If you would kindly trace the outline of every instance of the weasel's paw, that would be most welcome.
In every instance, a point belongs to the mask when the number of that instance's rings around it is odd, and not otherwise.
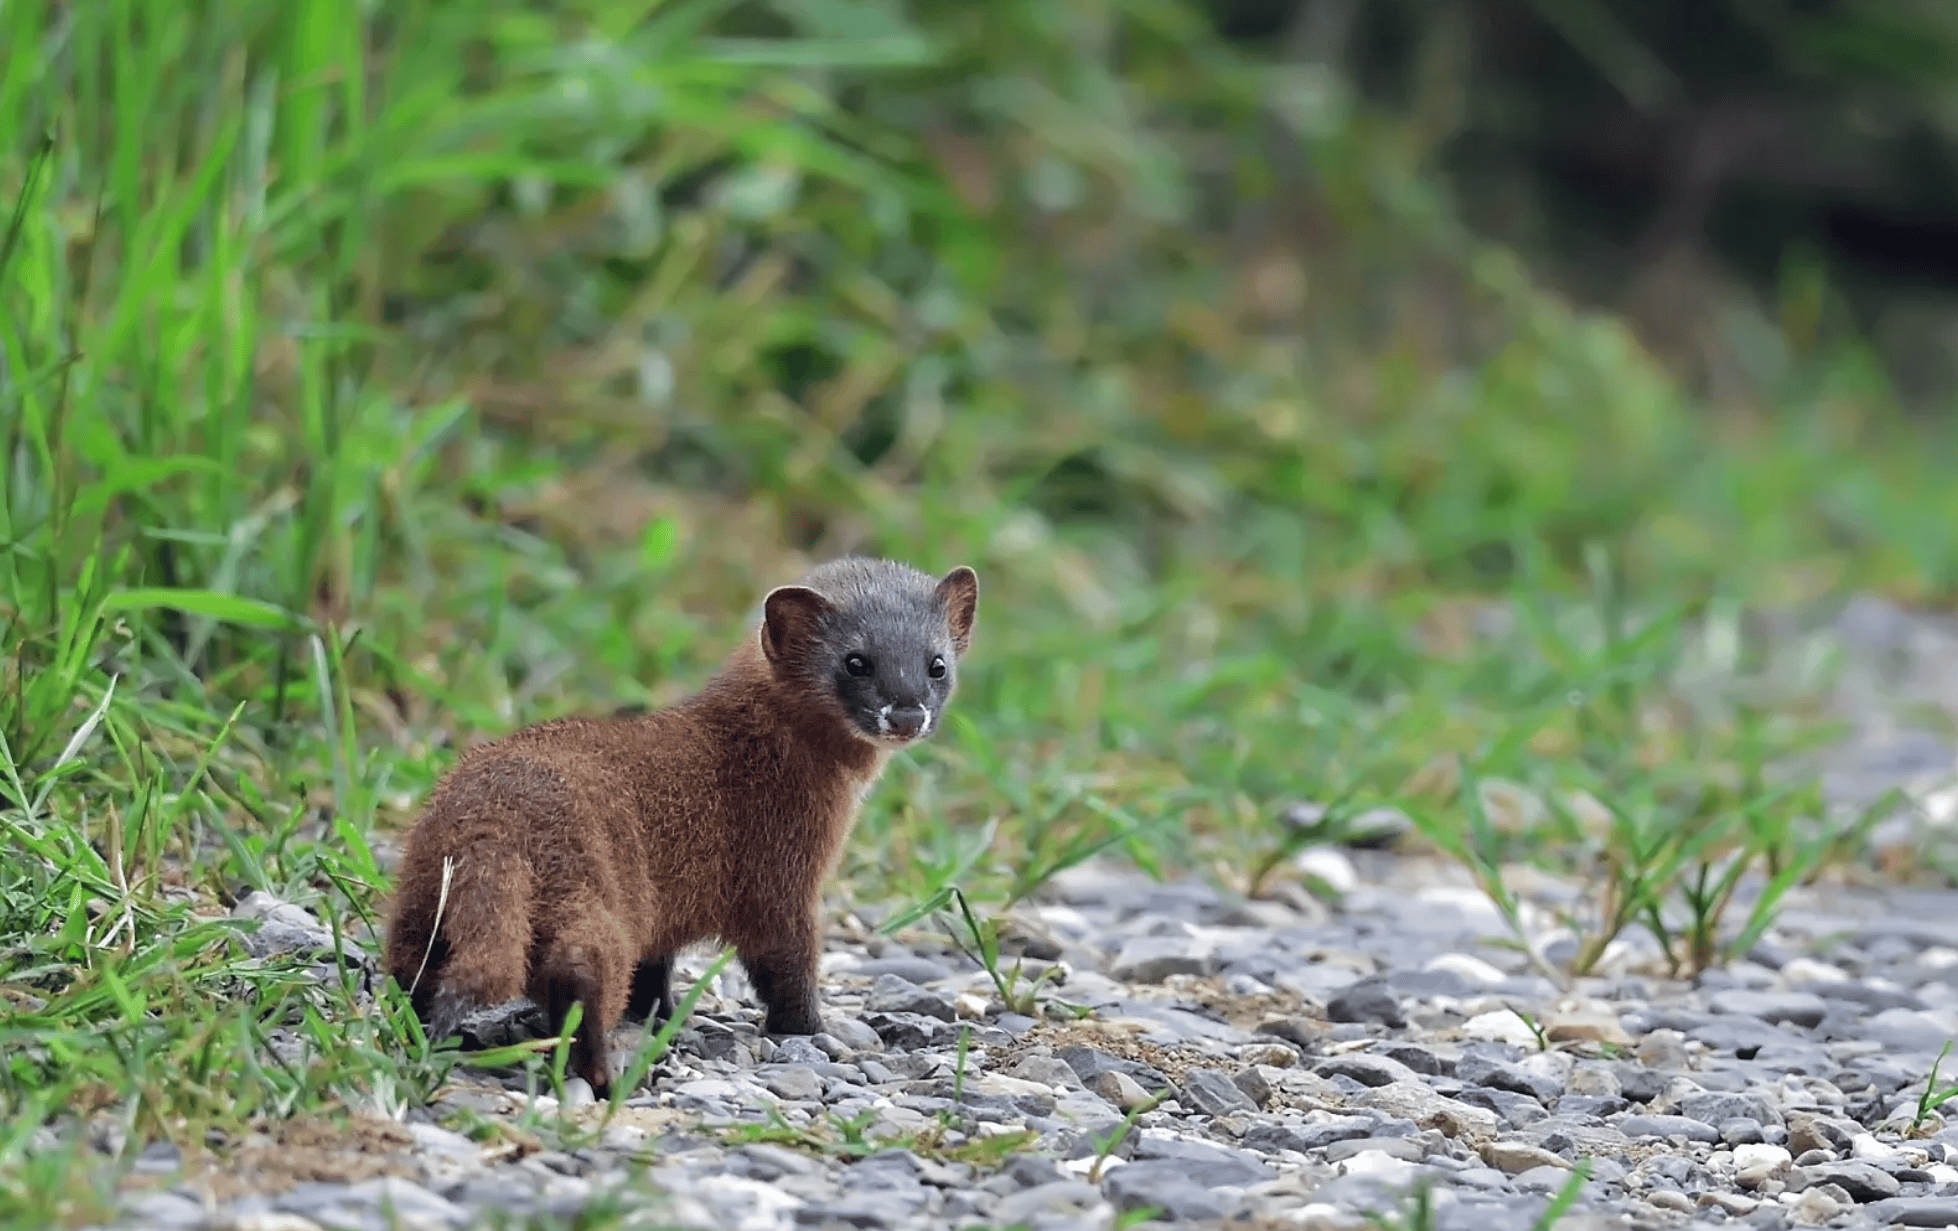
[[[798,1006],[794,1008],[780,1010],[770,1009],[765,1016],[764,1031],[770,1035],[788,1035],[803,1036],[816,1034],[823,1030],[821,1018],[815,1010]]]

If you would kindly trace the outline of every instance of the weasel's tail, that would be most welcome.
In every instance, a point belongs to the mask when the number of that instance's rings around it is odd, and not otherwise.
[[[447,1038],[471,1012],[524,995],[533,933],[530,912],[533,873],[526,859],[506,843],[479,841],[463,844],[457,854],[417,861],[404,873],[396,918],[389,934],[388,967],[427,1026],[431,1039]]]

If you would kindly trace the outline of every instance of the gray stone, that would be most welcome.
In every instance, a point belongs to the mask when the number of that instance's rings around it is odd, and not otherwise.
[[[764,1087],[777,1098],[796,1101],[818,1099],[822,1094],[822,1082],[813,1069],[805,1064],[772,1064],[759,1067],[755,1072]]]
[[[1578,1094],[1565,1094],[1556,1100],[1552,1108],[1555,1113],[1561,1115],[1582,1115],[1600,1118],[1616,1115],[1628,1111],[1629,1105],[1625,1099],[1613,1096],[1601,1096]]]
[[[1457,1080],[1469,1085],[1527,1095],[1545,1103],[1554,1101],[1562,1091],[1562,1083],[1547,1077],[1530,1073],[1519,1066],[1483,1056],[1465,1056],[1457,1062],[1454,1076]]]
[[[1873,1202],[1864,1207],[1867,1214],[1880,1223],[1895,1226],[1930,1228],[1944,1228],[1958,1224],[1958,1194],[1886,1198]]]
[[[1835,1184],[1857,1202],[1872,1202],[1898,1196],[1902,1188],[1897,1178],[1871,1164],[1853,1162],[1833,1162],[1805,1169],[1812,1185]]]
[[[1271,1077],[1277,1072],[1260,1065],[1251,1065],[1241,1070],[1231,1078],[1234,1085],[1257,1107],[1262,1107],[1270,1101],[1273,1088]]]
[[[1617,1155],[1628,1154],[1634,1150],[1633,1139],[1616,1127],[1583,1118],[1553,1114],[1528,1126],[1523,1135],[1530,1141],[1567,1158],[1583,1156]]]
[[[1021,1059],[1007,1074],[1022,1080],[1034,1081],[1059,1089],[1084,1089],[1082,1079],[1066,1062],[1054,1056],[1028,1056]]]
[[[1360,979],[1334,995],[1327,1003],[1327,1019],[1336,1022],[1361,1023],[1377,1023],[1392,1028],[1405,1027],[1406,1020],[1400,1009],[1398,1000],[1384,978],[1368,977]]]
[[[366,1212],[387,1213],[404,1224],[460,1226],[470,1218],[467,1209],[434,1194],[407,1179],[391,1176],[347,1185],[315,1183],[300,1184],[280,1195],[274,1203],[278,1210],[301,1215],[327,1225],[349,1223],[364,1224]]]
[[[1112,1012],[1128,1018],[1151,1021],[1153,1027],[1139,1037],[1158,1046],[1170,1046],[1202,1040],[1207,1040],[1234,1045],[1246,1045],[1255,1041],[1255,1036],[1206,1015],[1157,1001],[1124,999],[1107,1008]]]
[[[236,904],[230,914],[233,919],[260,921],[256,931],[239,931],[239,939],[248,954],[257,958],[289,953],[332,953],[334,935],[312,913],[296,905],[288,903],[262,891],[251,891]],[[348,944],[347,957],[357,961],[358,947]]]
[[[1838,1001],[1856,1004],[1873,1011],[1895,1008],[1911,1010],[1923,1010],[1928,1006],[1920,997],[1904,991],[1874,987],[1864,983],[1840,981],[1828,981],[1807,984],[1801,989],[1829,1001]]]
[[[1540,1165],[1519,1173],[1512,1177],[1512,1184],[1521,1192],[1557,1192],[1571,1179],[1572,1172],[1569,1168],[1558,1165]]]
[[[912,1013],[874,1013],[866,1021],[889,1049],[901,1051],[914,1051],[939,1045],[941,1038],[948,1044],[956,1041],[958,1030],[952,1023],[928,1016]]]
[[[1427,1076],[1453,1076],[1457,1062],[1445,1058],[1429,1048],[1418,1044],[1401,1042],[1378,1048],[1376,1053],[1398,1062],[1413,1072]]]
[[[1017,1188],[1031,1188],[1062,1182],[1067,1178],[1051,1160],[1033,1155],[1019,1154],[1008,1158],[1000,1168],[997,1174]]]
[[[1738,1117],[1721,1122],[1718,1127],[1721,1139],[1726,1145],[1758,1144],[1766,1141],[1765,1126],[1759,1121],[1749,1117]]]
[[[1272,1179],[1276,1175],[1255,1155],[1246,1151],[1146,1130],[1136,1142],[1133,1158],[1140,1162],[1153,1160],[1174,1163],[1183,1174],[1196,1183],[1209,1187],[1248,1185]]]
[[[1257,1104],[1222,1073],[1214,1069],[1192,1068],[1186,1072],[1180,1098],[1186,1105],[1211,1116],[1220,1118],[1235,1113],[1257,1112]]]
[[[1386,976],[1385,983],[1392,991],[1404,995],[1429,998],[1440,996],[1462,998],[1479,994],[1484,988],[1457,970],[1444,969],[1397,971]]]
[[[1860,1131],[1856,1126],[1819,1113],[1804,1111],[1791,1111],[1787,1117],[1788,1140],[1786,1144],[1789,1151],[1797,1157],[1818,1150],[1834,1154],[1846,1153],[1855,1134]]]
[[[1811,1029],[1820,1023],[1827,1014],[1827,1004],[1820,996],[1810,992],[1777,993],[1731,989],[1714,993],[1708,1000],[1709,1007],[1716,1013],[1746,1016],[1777,1024],[1787,1023]]]
[[[1345,1077],[1369,1087],[1377,1087],[1401,1081],[1423,1084],[1414,1072],[1399,1062],[1383,1056],[1364,1053],[1350,1053],[1319,1060],[1313,1070],[1323,1077]]]
[[[1714,1143],[1720,1140],[1719,1133],[1714,1126],[1698,1119],[1676,1115],[1637,1114],[1617,1118],[1612,1125],[1631,1138],[1669,1138],[1680,1135],[1691,1141]]]
[[[810,1036],[787,1036],[775,1041],[775,1050],[769,1065],[761,1066],[765,1068],[794,1065],[808,1067],[813,1071],[816,1066],[830,1064],[830,1058],[819,1048]]]
[[[1142,936],[1127,940],[1110,966],[1109,975],[1121,981],[1147,984],[1160,983],[1170,976],[1178,974],[1201,976],[1215,973],[1218,964],[1214,955],[1203,951],[1194,939],[1186,937]]]
[[[1379,1122],[1370,1116],[1340,1116],[1316,1123],[1290,1124],[1261,1123],[1248,1128],[1243,1139],[1245,1145],[1254,1149],[1269,1151],[1283,1149],[1303,1153],[1319,1151],[1334,1143],[1373,1137],[1378,1132]]]
[[[1689,1095],[1679,1100],[1678,1114],[1717,1127],[1731,1120],[1748,1119],[1758,1123],[1779,1122],[1779,1113],[1759,1098],[1752,1095],[1708,1091]]]
[[[1116,1107],[1125,1111],[1132,1111],[1147,1104],[1153,1095],[1136,1080],[1124,1072],[1113,1070],[1101,1070],[1088,1079],[1087,1088]]]
[[[948,1022],[955,1021],[956,1013],[951,999],[941,993],[925,989],[897,975],[888,973],[877,976],[865,1005],[868,1013],[913,1014]]]
[[[1832,1071],[1834,1067],[1826,1048],[1758,1018],[1731,1015],[1707,1020],[1686,1031],[1687,1038],[1700,1043],[1717,1056],[1749,1060],[1762,1067],[1784,1072],[1819,1074]]]
[[[849,1017],[827,1017],[824,1023],[827,1031],[846,1047],[855,1052],[880,1052],[884,1050],[884,1043],[875,1030],[860,1019]]]
[[[126,1210],[137,1226],[156,1228],[160,1231],[173,1231],[177,1228],[187,1228],[202,1223],[206,1217],[206,1211],[202,1203],[174,1192],[161,1191],[144,1194],[130,1203]]]
[[[891,975],[919,985],[950,978],[953,972],[941,963],[913,955],[895,955],[864,960],[851,973],[874,979],[883,975]]]
[[[769,1143],[751,1143],[729,1153],[724,1162],[730,1174],[765,1182],[773,1182],[786,1175],[810,1175],[823,1171],[822,1165],[805,1154]]]
[[[1661,1096],[1671,1080],[1671,1075],[1661,1070],[1627,1062],[1621,1061],[1613,1063],[1612,1072],[1619,1079],[1621,1095],[1633,1103],[1648,1104]]]
[[[1894,1051],[1916,1051],[1934,1054],[1950,1036],[1936,1016],[1925,1012],[1901,1008],[1888,1008],[1875,1013],[1864,1022],[1859,1032],[1861,1037],[1880,1043]]]
[[[1549,1114],[1546,1108],[1532,1096],[1511,1091],[1478,1087],[1467,1087],[1460,1090],[1457,1097],[1461,1102],[1493,1111],[1511,1125],[1519,1128],[1545,1118]]]
[[[922,1186],[907,1190],[876,1190],[848,1193],[830,1201],[814,1202],[795,1210],[796,1223],[804,1226],[829,1227],[840,1225],[853,1228],[877,1229],[903,1226],[925,1209],[929,1199]]]
[[[1058,1050],[1057,1054],[1085,1084],[1097,1073],[1105,1071],[1119,1072],[1130,1077],[1150,1091],[1158,1090],[1171,1084],[1166,1075],[1149,1065],[1115,1056],[1104,1051],[1083,1045],[1071,1045]]]
[[[1102,1193],[1094,1186],[1078,1181],[1061,1181],[1010,1194],[1001,1198],[988,1209],[974,1211],[989,1215],[983,1225],[1009,1227],[1026,1225],[1031,1228],[1078,1226],[1080,1216],[1100,1204]],[[1043,1222],[1043,1216],[1060,1218],[1059,1222]]]
[[[1323,1148],[1326,1161],[1335,1163],[1348,1160],[1362,1153],[1377,1152],[1406,1162],[1421,1162],[1427,1153],[1420,1143],[1408,1137],[1389,1137],[1369,1136],[1331,1142]]]
[[[1221,1218],[1226,1210],[1225,1203],[1207,1188],[1190,1177],[1178,1163],[1165,1160],[1150,1162],[1131,1162],[1108,1172],[1103,1183],[1103,1191],[1118,1211],[1126,1212],[1153,1206],[1158,1211],[1157,1218],[1166,1221],[1196,1221]]]

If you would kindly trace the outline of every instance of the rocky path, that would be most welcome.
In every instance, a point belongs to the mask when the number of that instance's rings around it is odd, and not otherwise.
[[[588,1212],[588,1225],[703,1229],[964,1228],[1106,1231],[1151,1210],[1162,1225],[1357,1229],[1376,1211],[1393,1227],[1525,1231],[1568,1184],[1574,1200],[1557,1227],[1958,1227],[1958,1119],[1917,1112],[1927,1073],[1958,1028],[1958,893],[1859,890],[1839,884],[1798,891],[1747,958],[1690,983],[1667,979],[1634,936],[1608,956],[1602,975],[1559,988],[1529,968],[1486,899],[1453,864],[1380,852],[1319,849],[1304,858],[1341,899],[1243,902],[1196,882],[1161,885],[1120,867],[1079,867],[1014,912],[1009,941],[1033,969],[1054,968],[1035,1005],[1003,1005],[986,973],[921,930],[887,941],[854,916],[835,928],[823,968],[827,1034],[770,1041],[737,975],[710,989],[649,1086],[605,1126],[575,1079],[562,1106],[513,1078],[461,1069],[434,1105],[396,1122],[288,1126],[237,1151],[223,1174],[185,1177],[163,1147],[138,1168],[166,1187],[132,1191],[125,1226],[248,1231],[522,1225],[530,1214]],[[1827,764],[1831,794],[1847,804],[1901,782],[1929,801],[1912,824],[1938,824],[1950,745],[1887,720],[1889,700],[1958,695],[1958,633],[1866,604],[1822,631],[1851,649],[1854,668],[1836,694],[1855,731]],[[1579,892],[1539,876],[1523,888],[1540,901]]]
[[[436,1105],[397,1124],[247,1148],[216,1189],[251,1190],[212,1203],[193,1181],[136,1199],[128,1226],[301,1231],[308,1228],[457,1227],[614,1199],[635,1212],[625,1226],[704,1228],[1111,1228],[1120,1213],[1154,1206],[1162,1223],[1321,1228],[1364,1227],[1363,1211],[1410,1212],[1408,1191],[1425,1180],[1439,1229],[1525,1229],[1586,1159],[1589,1173],[1561,1227],[1958,1225],[1958,1131],[1934,1112],[1912,1130],[1917,1092],[1944,1042],[1958,1033],[1958,894],[1827,894],[1798,899],[1748,959],[1690,985],[1629,972],[1556,989],[1502,944],[1493,911],[1452,866],[1367,852],[1318,852],[1315,869],[1347,890],[1338,909],[1230,900],[1199,884],[1159,885],[1118,868],[1081,868],[1059,878],[1048,901],[1019,911],[1019,943],[1066,970],[1048,999],[1093,1010],[1083,1019],[1007,1012],[985,975],[957,956],[838,935],[825,961],[828,1034],[770,1042],[734,975],[707,994],[653,1083],[588,1144],[553,1149],[559,1126],[595,1125],[598,1111],[526,1093],[521,1079],[461,1073]],[[501,1126],[465,1137],[442,1122]],[[574,1079],[567,1102],[590,1098]]]

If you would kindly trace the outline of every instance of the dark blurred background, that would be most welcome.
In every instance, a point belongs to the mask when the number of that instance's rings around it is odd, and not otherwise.
[[[1759,364],[1779,361],[1762,327],[1778,326],[1783,347],[1810,344],[1819,328],[1869,338],[1913,404],[1942,407],[1958,374],[1952,291],[1958,280],[1958,10],[1931,0],[1878,5],[1770,0],[1502,0],[1360,3],[1356,0],[1209,0],[1207,13],[1232,44],[1283,63],[1328,65],[1380,107],[1427,116],[1434,160],[1476,231],[1524,248],[1544,276],[1587,302],[1626,311],[1647,341],[1696,384],[1733,397],[1758,393]],[[1840,293],[1826,322],[1802,301],[1818,280]]]

